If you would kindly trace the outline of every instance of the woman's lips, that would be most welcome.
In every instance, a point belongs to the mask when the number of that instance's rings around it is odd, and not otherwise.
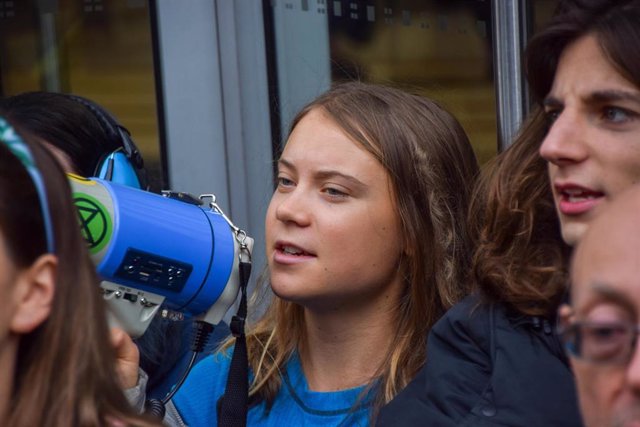
[[[274,254],[274,262],[282,264],[295,264],[307,261],[310,259],[315,258],[315,255],[295,245],[288,243],[284,243],[278,242],[275,247]]]
[[[572,216],[583,214],[593,209],[596,205],[600,203],[604,195],[602,192],[595,191],[584,187],[573,185],[557,185],[556,188],[557,194],[559,198],[559,203],[558,207],[560,212],[565,215]]]

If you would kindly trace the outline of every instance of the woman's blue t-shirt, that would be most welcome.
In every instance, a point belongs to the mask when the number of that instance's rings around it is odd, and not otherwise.
[[[247,416],[247,426],[369,426],[369,417],[370,399],[361,397],[365,386],[334,392],[317,392],[309,390],[298,356],[294,354],[286,365],[286,372],[282,377],[282,384],[269,413],[265,413],[266,406],[264,402],[251,407]],[[217,425],[217,402],[224,392],[231,358],[229,352],[219,352],[205,359],[195,367],[184,384],[174,397],[173,402],[184,421],[191,427],[209,427]]]

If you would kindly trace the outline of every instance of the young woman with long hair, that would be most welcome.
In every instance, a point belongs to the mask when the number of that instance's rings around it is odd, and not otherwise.
[[[148,175],[141,156],[132,139],[125,135],[128,131],[102,106],[86,98],[71,94],[48,92],[26,92],[0,99],[0,115],[8,119],[15,125],[28,132],[53,153],[66,172],[88,177],[98,176],[111,154],[115,152],[123,155],[129,151],[127,162],[117,164],[113,178],[120,184],[144,188],[152,184],[155,189],[160,188],[160,183],[148,183]],[[159,317],[153,319],[145,333],[135,341],[139,349],[140,365],[148,376],[147,397],[162,399],[181,376],[191,356],[190,345],[192,332],[191,323],[186,321],[170,321]],[[205,348],[211,353],[226,336],[225,327],[218,327]]]
[[[353,82],[337,85],[301,110],[293,122],[288,140],[278,161],[277,185],[266,216],[266,247],[269,269],[266,285],[275,294],[264,316],[248,327],[247,340],[251,376],[250,393],[253,402],[248,412],[248,425],[367,425],[374,419],[379,408],[405,386],[425,362],[426,334],[437,319],[467,292],[465,276],[469,265],[470,248],[465,221],[471,186],[477,172],[476,158],[461,126],[450,114],[431,100],[392,88]],[[169,406],[167,422],[195,426],[216,424],[216,403],[223,393],[229,367],[230,345],[198,364]]]
[[[105,312],[94,269],[78,225],[78,219],[65,174],[51,154],[28,135],[23,140],[5,120],[0,118],[0,267],[3,273],[0,284],[3,294],[0,321],[0,425],[16,427],[49,426],[93,426],[154,425],[133,411],[122,393],[116,372],[114,352],[110,341]]]

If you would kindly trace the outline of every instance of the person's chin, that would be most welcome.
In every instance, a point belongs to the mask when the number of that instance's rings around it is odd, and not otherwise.
[[[561,232],[563,240],[566,244],[572,247],[576,245],[580,240],[588,228],[588,222],[584,221],[578,221],[574,219],[565,219],[561,221]]]
[[[272,280],[271,284],[271,288],[274,294],[278,297],[282,299],[289,300],[295,297],[295,295],[300,291],[296,288],[297,286],[291,284],[285,283],[281,280]]]
[[[292,283],[288,283],[281,281],[276,281],[275,283],[271,282],[271,287],[274,294],[279,298],[286,301],[304,305],[304,301],[310,297],[304,288],[301,289],[300,282]]]

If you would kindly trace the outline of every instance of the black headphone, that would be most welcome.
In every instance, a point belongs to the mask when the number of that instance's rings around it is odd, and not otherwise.
[[[108,112],[102,107],[88,99],[77,95],[65,94],[68,98],[81,104],[91,111],[109,136],[118,146],[116,150],[101,157],[95,168],[94,176],[106,180],[136,188],[148,189],[148,184],[143,159],[138,149],[131,138],[129,131],[123,126]]]

